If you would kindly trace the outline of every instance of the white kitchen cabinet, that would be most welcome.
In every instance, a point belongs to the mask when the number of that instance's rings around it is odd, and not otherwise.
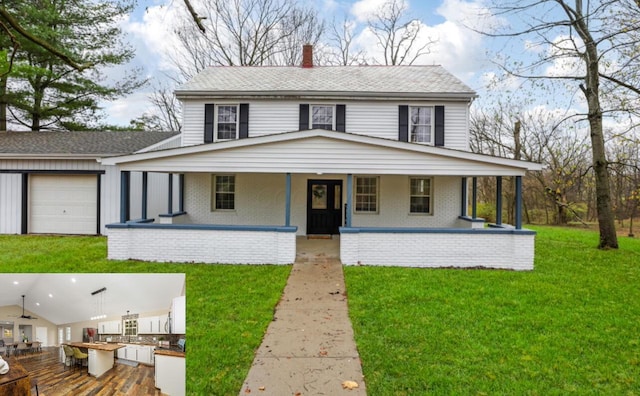
[[[99,322],[98,325],[98,330],[99,334],[122,334],[122,325],[121,321],[115,320],[116,321],[111,321]]]
[[[155,387],[160,389],[161,393],[171,396],[181,396],[185,395],[186,381],[186,372],[185,357],[178,357],[162,355],[155,355]]]
[[[148,365],[154,364],[152,360],[154,347],[152,346],[148,346],[144,345],[146,346],[138,346],[137,355],[137,357],[136,361],[137,361],[144,364],[150,364]]]
[[[120,359],[134,361],[145,364],[154,365],[154,359],[153,352],[155,348],[154,346],[146,345],[127,344],[124,348],[118,349],[117,353],[117,357]]]
[[[181,296],[173,299],[172,304],[171,316],[172,320],[171,325],[171,334],[186,334],[186,296]]]
[[[168,320],[166,315],[164,316],[144,317],[138,319],[138,334],[167,334],[167,327],[165,326]]]

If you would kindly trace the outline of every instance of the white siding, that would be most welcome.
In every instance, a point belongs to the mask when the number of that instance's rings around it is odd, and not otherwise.
[[[128,169],[169,172],[179,169],[186,172],[302,173],[379,174],[448,175],[486,176],[501,176],[524,175],[524,170],[488,162],[482,162],[419,152],[411,152],[398,148],[352,142],[327,137],[318,136],[308,138],[261,145],[249,145],[217,151],[207,151],[147,160],[142,163],[134,162],[122,164],[122,169]]]
[[[74,171],[75,170],[87,171],[100,170],[104,169],[104,167],[94,159],[79,160],[57,159],[27,159],[23,160],[0,160],[0,169],[9,170],[27,170],[31,171],[44,170]]]
[[[430,106],[445,105],[445,147],[466,150],[468,146],[468,127],[467,123],[468,109],[468,103],[452,102],[391,102],[369,101],[313,101],[312,104],[346,104],[346,132],[351,133],[365,135],[394,140],[398,140],[398,105]],[[204,140],[204,103],[249,103],[249,136],[252,137],[278,133],[296,131],[299,127],[299,105],[309,101],[267,100],[257,100],[251,101],[241,100],[236,102],[208,100],[184,100],[182,145],[186,146],[198,144],[202,144]]]
[[[21,230],[21,196],[22,176],[19,174],[0,174],[0,234],[20,234]]]
[[[182,134],[182,146],[187,146],[201,144],[204,142],[204,104],[212,101],[188,100],[184,100],[182,104],[183,111]]]
[[[251,137],[286,132],[297,131],[299,128],[299,102],[279,101],[280,102],[268,101],[263,101],[259,102],[251,102],[249,108],[249,136]]]

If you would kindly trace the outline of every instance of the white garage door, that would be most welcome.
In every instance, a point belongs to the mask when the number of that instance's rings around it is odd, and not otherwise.
[[[29,233],[84,234],[95,234],[97,229],[97,179],[95,175],[30,175],[30,189],[29,193],[30,201],[30,216]]]

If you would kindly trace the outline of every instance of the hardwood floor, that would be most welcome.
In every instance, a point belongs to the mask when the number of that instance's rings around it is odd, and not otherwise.
[[[99,378],[95,378],[87,374],[87,368],[67,368],[59,361],[58,348],[43,348],[42,352],[31,353],[23,356],[17,356],[18,360],[37,382],[39,394],[41,396],[74,395],[109,396],[136,395],[164,395],[154,387],[154,370],[152,366],[139,365],[135,367],[119,364]]]

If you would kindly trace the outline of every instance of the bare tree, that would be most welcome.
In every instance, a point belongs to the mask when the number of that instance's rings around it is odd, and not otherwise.
[[[620,18],[634,5],[627,0],[618,1],[606,0],[587,2],[586,7],[583,0],[527,0],[529,1],[498,1],[492,11],[506,19],[522,22],[512,24],[501,31],[484,33],[490,36],[532,38],[549,51],[541,53],[539,58],[529,63],[504,62],[500,65],[512,75],[539,82],[562,81],[566,87],[568,96],[572,95],[571,89],[581,92],[586,103],[587,113],[583,114],[589,126],[592,162],[595,179],[596,203],[600,237],[599,248],[618,248],[611,198],[610,179],[603,126],[603,118],[608,112],[621,110],[603,100],[603,89],[624,89],[638,94],[637,85],[620,80],[621,68],[612,66],[621,62],[633,61],[639,34],[640,23],[636,17],[622,23],[611,23],[614,16]],[[549,74],[548,66],[560,64],[566,66],[555,74]]]
[[[355,22],[349,20],[345,17],[339,24],[334,20],[331,28],[328,33],[328,41],[331,47],[330,51],[329,60],[330,64],[346,66],[362,64],[366,64],[366,55],[364,50],[355,50],[353,41],[354,37]]]
[[[407,14],[408,6],[406,0],[387,0],[375,13],[368,21],[368,29],[375,35],[378,45],[382,48],[384,56],[384,61],[386,65],[399,65],[403,64],[412,65],[418,58],[431,52],[429,47],[437,41],[431,38],[425,38],[420,35],[423,26],[420,20],[416,19],[409,19]],[[421,43],[421,39],[426,41]]]

